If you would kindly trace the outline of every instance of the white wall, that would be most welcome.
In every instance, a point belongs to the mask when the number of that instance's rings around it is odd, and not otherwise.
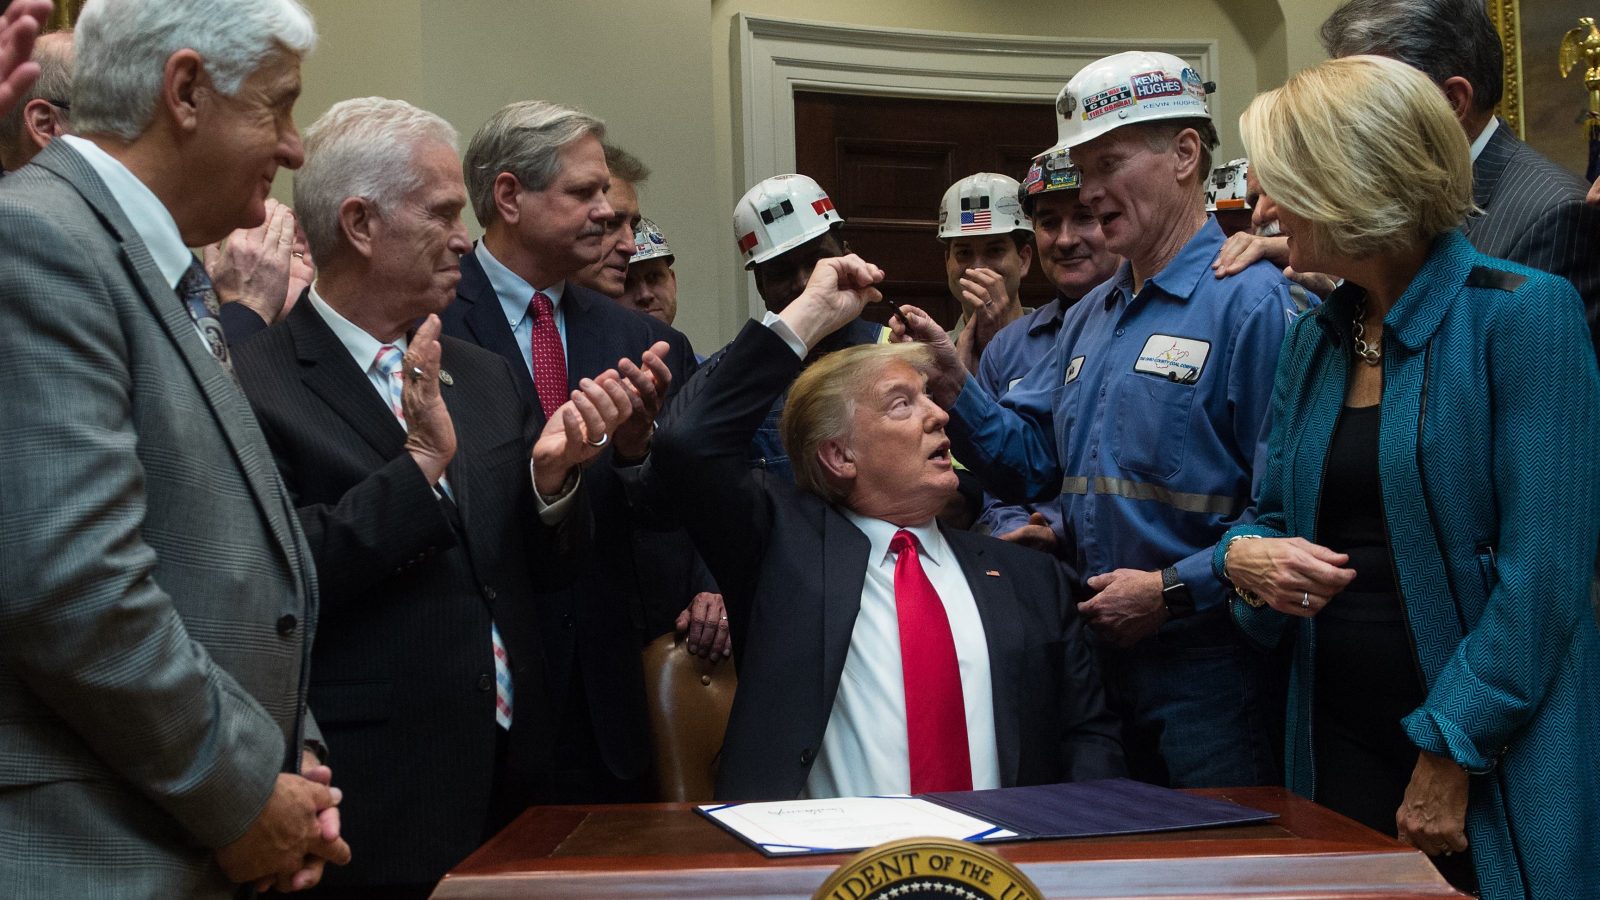
[[[1235,121],[1253,94],[1322,57],[1314,30],[1337,3],[1333,0],[1196,0],[1147,4],[1108,0],[661,0],[620,4],[602,0],[303,0],[319,22],[320,47],[304,68],[305,93],[297,112],[303,126],[341,98],[374,94],[405,99],[443,115],[462,132],[463,144],[490,113],[511,100],[541,98],[579,106],[607,121],[610,139],[639,157],[655,171],[641,195],[643,209],[662,225],[676,253],[680,290],[679,326],[704,353],[731,337],[746,315],[733,287],[744,275],[737,264],[729,221],[733,203],[746,186],[734,184],[733,106],[738,74],[734,58],[734,18],[738,13],[839,23],[956,32],[1070,37],[1208,39],[1218,44],[1220,75],[1215,107],[1224,143],[1222,160],[1238,148]],[[279,197],[289,197],[289,175],[276,185]]]

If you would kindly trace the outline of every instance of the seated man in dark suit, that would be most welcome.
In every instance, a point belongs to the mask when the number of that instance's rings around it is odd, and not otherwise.
[[[307,236],[322,265],[318,279],[285,320],[236,348],[237,370],[305,527],[323,593],[322,620],[313,656],[310,702],[352,802],[343,809],[344,830],[363,841],[359,862],[328,879],[324,895],[423,897],[440,876],[535,799],[532,787],[550,766],[562,727],[549,697],[538,592],[569,581],[589,522],[574,493],[579,466],[591,460],[627,422],[636,405],[614,371],[580,382],[538,432],[508,362],[476,346],[439,335],[438,315],[455,296],[459,254],[471,246],[460,215],[467,202],[453,129],[440,118],[401,101],[367,98],[337,103],[306,131],[306,164],[294,187]],[[655,390],[651,378],[628,366],[647,395]]]
[[[659,504],[677,509],[724,591],[739,665],[739,684],[720,762],[717,795],[726,799],[763,799],[978,789],[1117,776],[1125,771],[1116,720],[1105,711],[1099,679],[1061,572],[1050,557],[994,539],[944,527],[934,519],[957,487],[943,426],[949,417],[926,394],[927,353],[901,345],[862,345],[837,351],[811,364],[790,389],[781,427],[797,485],[746,464],[750,439],[817,341],[850,322],[877,293],[881,270],[849,256],[819,261],[804,293],[780,312],[752,323],[682,389],[657,436],[644,480]]]

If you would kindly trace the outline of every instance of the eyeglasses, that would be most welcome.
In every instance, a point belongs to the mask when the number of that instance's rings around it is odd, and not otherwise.
[[[63,111],[70,111],[71,106],[68,101],[46,98],[46,102]]]

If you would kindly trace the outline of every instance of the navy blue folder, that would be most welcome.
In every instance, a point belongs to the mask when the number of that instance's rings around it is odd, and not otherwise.
[[[920,797],[1016,832],[1021,840],[1100,836],[1182,830],[1261,822],[1276,818],[1275,814],[1225,801],[1206,798],[1127,779],[1114,779],[963,792],[931,793]]]

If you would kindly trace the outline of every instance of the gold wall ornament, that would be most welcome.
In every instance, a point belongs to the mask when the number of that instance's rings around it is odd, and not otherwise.
[[[1583,79],[1589,93],[1587,129],[1592,139],[1600,127],[1600,31],[1593,17],[1580,17],[1579,26],[1568,31],[1561,41],[1558,63],[1562,77],[1566,78],[1575,69],[1581,66],[1583,70]]]
[[[1499,110],[1500,116],[1519,138],[1526,138],[1522,88],[1521,59],[1521,30],[1519,0],[1486,0],[1486,9],[1492,22],[1500,34],[1503,53],[1503,92]]]
[[[54,0],[53,8],[46,27],[47,31],[55,31],[67,28],[73,27],[84,5],[85,0]]]

